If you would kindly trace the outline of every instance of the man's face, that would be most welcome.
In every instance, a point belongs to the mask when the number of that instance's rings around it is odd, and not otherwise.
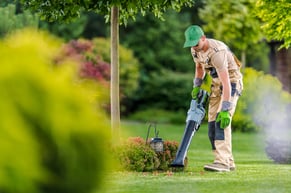
[[[192,50],[193,49],[197,52],[198,52],[202,51],[204,44],[205,37],[204,39],[205,36],[202,36],[199,40],[196,46],[192,46]]]

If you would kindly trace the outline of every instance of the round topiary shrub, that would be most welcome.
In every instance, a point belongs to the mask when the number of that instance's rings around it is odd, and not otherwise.
[[[178,142],[174,141],[165,141],[164,144],[164,148],[163,152],[159,152],[157,153],[160,164],[157,169],[160,170],[166,171],[168,170],[170,165],[173,161],[175,159],[176,153],[178,149]]]
[[[122,168],[126,170],[133,171],[143,172],[146,171],[152,171],[156,169],[160,164],[156,154],[152,148],[148,145],[146,145],[145,140],[140,137],[133,137],[129,138],[125,141],[119,146],[115,148],[115,154],[117,157],[119,161]]]
[[[170,165],[174,159],[178,148],[178,143],[173,141],[164,141],[164,148],[163,152],[155,152],[150,146],[143,138],[139,137],[131,137],[123,142],[118,146],[114,148],[114,154],[120,164],[121,168],[126,170],[133,171],[141,172],[154,171],[166,171],[169,169]]]

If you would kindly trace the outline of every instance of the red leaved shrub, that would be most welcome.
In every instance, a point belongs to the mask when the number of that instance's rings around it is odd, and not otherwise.
[[[72,40],[64,46],[62,56],[65,58],[70,58],[76,60],[80,66],[80,69],[79,74],[81,78],[87,78],[94,79],[106,86],[109,86],[110,74],[110,64],[104,61],[103,60],[101,56],[97,54],[94,54],[93,50],[94,46],[93,42],[92,42],[88,40]]]

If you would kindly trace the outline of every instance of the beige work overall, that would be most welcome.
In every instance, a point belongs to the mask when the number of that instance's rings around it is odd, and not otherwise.
[[[222,94],[223,90],[221,82],[216,72],[222,69],[227,69],[229,74],[229,78],[231,83],[231,97],[230,101],[233,105],[229,111],[232,117],[234,115],[238,99],[243,89],[242,76],[240,72],[240,64],[236,57],[232,53],[224,43],[213,39],[208,39],[209,43],[209,49],[205,52],[198,52],[196,53],[193,49],[191,50],[194,61],[196,64],[198,63],[202,65],[206,72],[210,74],[212,78],[211,91],[209,99],[208,116],[208,133],[209,137],[212,147],[214,155],[214,163],[218,163],[223,164],[229,167],[235,167],[234,160],[232,153],[232,143],[231,124],[224,129],[220,128],[219,123],[215,122],[217,115],[221,111],[222,98]]]

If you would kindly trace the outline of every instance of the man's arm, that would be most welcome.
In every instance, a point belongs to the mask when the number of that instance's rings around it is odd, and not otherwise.
[[[227,69],[223,69],[220,71],[218,71],[218,75],[222,83],[223,88],[222,95],[222,103],[221,110],[218,114],[216,120],[216,122],[220,122],[220,128],[226,128],[231,122],[231,116],[229,112],[229,111],[232,107],[232,103],[230,102],[231,94],[231,86],[229,78],[229,74]]]
[[[231,86],[229,76],[228,70],[226,68],[222,70],[217,72],[220,80],[221,80],[223,88],[222,95],[223,102],[224,101],[230,102],[231,94]]]
[[[194,66],[196,66],[195,69],[195,78],[203,80],[205,73],[205,72],[201,64],[198,63]]]
[[[193,80],[193,89],[191,93],[192,97],[192,99],[196,100],[200,91],[200,86],[202,85],[203,79],[205,73],[203,68],[201,64],[197,63],[196,62],[195,73],[195,78]]]

